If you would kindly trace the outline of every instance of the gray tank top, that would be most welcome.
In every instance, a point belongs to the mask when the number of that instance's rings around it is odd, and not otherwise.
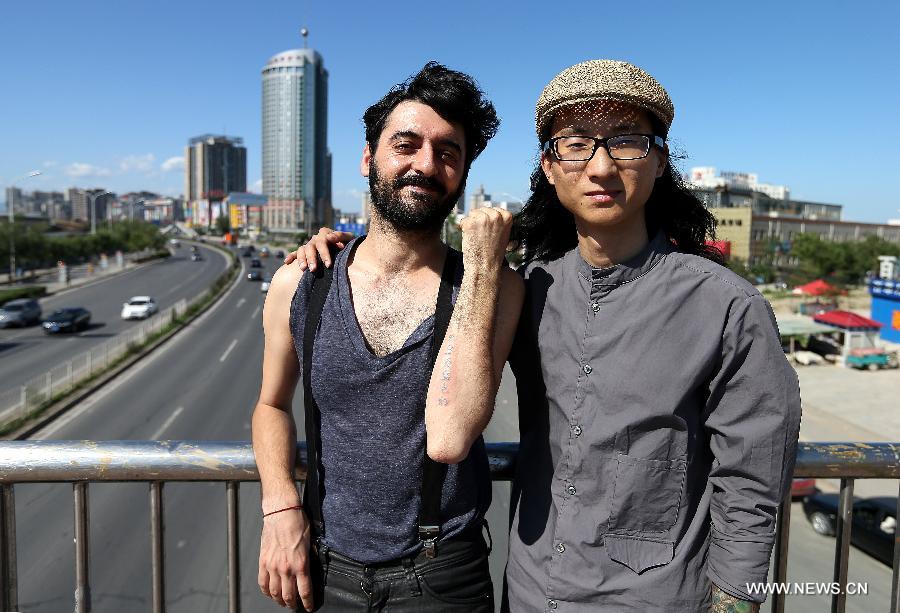
[[[365,236],[352,240],[335,258],[334,278],[324,305],[313,352],[311,384],[321,415],[321,455],[325,543],[334,550],[363,564],[384,562],[417,553],[422,547],[417,531],[425,442],[424,406],[430,377],[429,366],[434,324],[434,315],[423,321],[400,349],[380,358],[369,350],[356,318],[350,295],[347,267],[348,258]],[[448,467],[442,493],[441,512],[441,541],[480,526],[491,499],[489,466],[483,439],[479,436],[464,461]],[[301,367],[306,308],[312,285],[312,274],[303,274],[291,304],[290,330]],[[457,298],[463,270],[460,256],[453,292],[453,303]]]

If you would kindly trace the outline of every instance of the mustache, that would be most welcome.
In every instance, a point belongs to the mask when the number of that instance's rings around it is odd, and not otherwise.
[[[421,175],[408,175],[394,179],[392,185],[393,189],[398,190],[405,186],[411,186],[427,188],[435,191],[439,194],[444,195],[446,191],[445,187],[435,179],[430,177],[426,177]]]

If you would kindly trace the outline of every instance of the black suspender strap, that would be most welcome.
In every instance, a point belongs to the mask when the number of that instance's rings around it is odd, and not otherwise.
[[[313,349],[315,340],[320,324],[322,311],[333,279],[333,269],[320,264],[313,273],[312,289],[307,306],[305,321],[303,345],[303,376],[307,454],[307,477],[304,490],[304,505],[312,525],[314,538],[324,534],[324,525],[322,515],[322,490],[319,471],[320,467],[321,431],[320,412],[312,392],[311,380]]]
[[[447,469],[447,465],[433,460],[427,455],[427,431],[421,490],[421,504],[418,522],[419,536],[424,545],[426,556],[432,559],[436,554],[436,544],[440,534],[441,516],[441,497]],[[458,252],[452,249],[448,249],[437,299],[434,323],[434,329],[430,359],[430,373],[436,368],[441,368],[438,363],[439,351],[447,331],[453,311],[452,296],[453,285],[455,277]]]

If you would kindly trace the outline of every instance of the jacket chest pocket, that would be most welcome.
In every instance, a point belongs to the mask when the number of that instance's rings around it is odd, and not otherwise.
[[[619,453],[616,457],[617,464],[608,530],[648,533],[658,533],[667,532],[677,521],[683,493],[686,470],[686,459],[662,460],[653,460],[638,458]]]

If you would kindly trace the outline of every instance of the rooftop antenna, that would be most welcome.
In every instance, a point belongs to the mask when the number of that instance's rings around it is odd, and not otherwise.
[[[301,28],[300,33],[303,38],[304,49],[307,49],[307,47],[309,31],[306,27],[302,27],[304,28]]]

